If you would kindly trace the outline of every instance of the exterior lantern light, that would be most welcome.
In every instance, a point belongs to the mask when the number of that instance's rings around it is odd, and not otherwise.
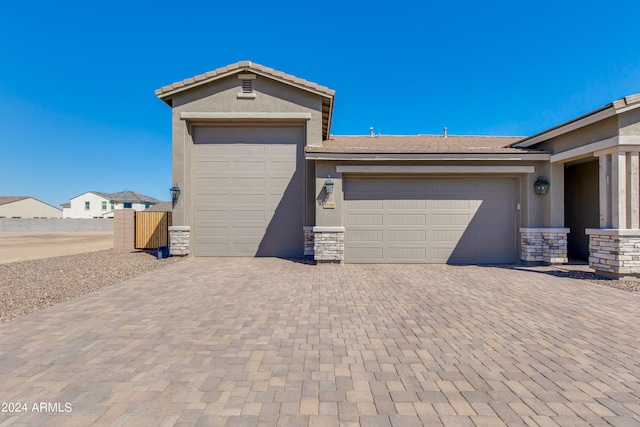
[[[543,195],[547,193],[550,184],[549,183],[543,176],[539,176],[534,184],[534,189],[536,194],[541,195]]]
[[[181,190],[176,183],[174,186],[170,188],[171,199],[172,201],[172,205],[174,208],[176,204],[180,194]]]
[[[330,195],[333,191],[334,183],[330,178],[325,181],[324,186],[326,194]]]

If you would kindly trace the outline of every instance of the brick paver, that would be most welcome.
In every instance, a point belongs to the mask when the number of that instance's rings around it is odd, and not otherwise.
[[[16,409],[8,404],[27,404],[26,412],[0,412],[0,425],[76,425],[377,426],[441,425],[462,426],[533,425],[640,425],[640,295],[533,271],[493,267],[424,265],[309,265],[288,260],[215,258],[189,260],[0,325],[0,402],[4,411]]]

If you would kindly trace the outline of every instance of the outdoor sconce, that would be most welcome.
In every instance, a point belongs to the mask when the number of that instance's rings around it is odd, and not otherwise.
[[[172,201],[172,206],[175,207],[181,191],[177,184],[174,184],[174,186],[170,188],[171,199]]]
[[[327,195],[330,195],[333,191],[334,183],[331,179],[327,179],[324,184],[325,191]]]
[[[543,195],[547,193],[550,184],[547,180],[542,177],[544,176],[539,176],[534,184],[534,187],[535,193],[539,195]]]

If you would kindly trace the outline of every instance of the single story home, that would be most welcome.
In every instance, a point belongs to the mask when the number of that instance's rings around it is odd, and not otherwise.
[[[95,191],[89,191],[71,198],[69,203],[63,204],[63,218],[113,218],[115,209],[133,209],[137,211],[141,211],[163,201],[129,190],[115,193],[107,193]]]
[[[172,253],[200,256],[242,256],[311,257],[321,262],[370,263],[441,263],[464,264],[564,263],[569,257],[588,260],[597,271],[616,277],[640,273],[640,217],[639,210],[640,94],[631,95],[530,137],[434,135],[384,136],[371,133],[363,136],[335,136],[330,133],[334,106],[334,90],[246,60],[159,88],[155,94],[172,108],[173,181],[180,191],[173,210]]]
[[[62,210],[29,196],[0,196],[0,218],[62,218]]]

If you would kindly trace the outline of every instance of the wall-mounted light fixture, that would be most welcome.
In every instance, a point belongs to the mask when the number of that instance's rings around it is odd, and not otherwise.
[[[176,183],[174,186],[170,188],[170,191],[172,203],[172,207],[175,207],[176,204],[180,194],[181,190]]]
[[[549,183],[543,176],[539,176],[534,184],[534,189],[536,194],[543,195],[547,193],[550,184]]]
[[[334,183],[330,178],[326,180],[324,184],[324,188],[327,195],[331,194],[333,191]]]

